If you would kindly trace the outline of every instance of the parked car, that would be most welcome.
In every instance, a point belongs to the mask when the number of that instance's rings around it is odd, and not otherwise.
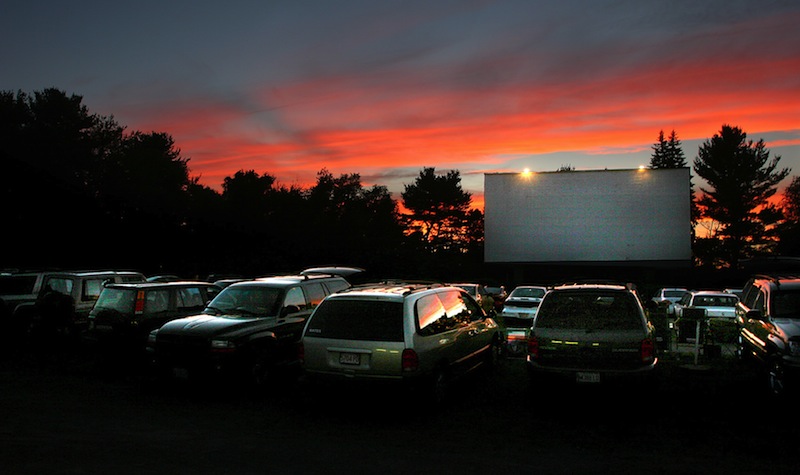
[[[740,299],[734,294],[720,291],[690,291],[685,293],[681,299],[674,306],[676,319],[680,319],[685,308],[704,308],[707,318],[735,318],[736,305]]]
[[[667,315],[674,315],[674,304],[678,302],[688,290],[688,289],[680,287],[669,287],[665,288],[661,288],[657,289],[651,300],[652,303],[656,305],[665,307]]]
[[[698,323],[696,317],[685,318],[684,314],[686,309],[699,309],[703,311],[704,318],[701,317],[700,330],[702,335],[706,334],[709,319],[724,319],[732,322],[736,314],[736,305],[740,299],[734,294],[720,291],[690,291],[685,293],[681,300],[674,305],[674,324],[677,334],[678,342],[686,342],[697,341]]]
[[[535,285],[521,285],[514,288],[505,300],[503,309],[498,319],[501,325],[504,344],[504,351],[507,355],[520,356],[525,354],[527,346],[527,335],[532,325],[541,301],[547,291],[547,287]]]
[[[112,283],[104,287],[88,316],[89,325],[83,340],[106,353],[112,350],[132,356],[136,353],[143,353],[148,336],[151,331],[159,328],[168,321],[201,313],[205,307],[219,292],[221,288],[208,282],[186,281],[164,282]]]
[[[155,275],[147,277],[146,280],[148,282],[173,282],[178,281],[185,280],[178,276],[173,274],[158,274],[160,275]]]
[[[642,380],[653,383],[658,360],[653,325],[648,321],[636,292],[632,286],[609,283],[605,284],[571,284],[554,287],[548,291],[541,303],[528,340],[527,368],[533,382],[537,384],[546,378],[560,379],[577,383],[604,383],[616,380]]]
[[[776,275],[752,277],[743,288],[744,299],[737,304],[736,313],[736,321],[739,328],[739,354],[742,359],[755,362],[767,373],[767,381],[770,392],[781,397],[788,391],[796,394],[800,380],[800,276],[786,276]]]
[[[230,284],[221,291],[200,314],[169,321],[148,336],[148,350],[157,369],[179,379],[205,380],[222,378],[240,382],[263,383],[274,370],[299,368],[297,345],[307,318],[324,297],[350,287],[350,283],[341,276],[326,274],[311,274],[266,277]]]
[[[443,404],[448,399],[447,389],[450,382],[479,368],[493,368],[499,353],[499,337],[497,323],[485,314],[471,294],[459,287],[398,282],[359,285],[328,297],[317,308],[306,323],[301,342],[302,365],[305,378],[311,382],[349,383],[359,381],[376,385],[386,383],[408,388],[429,388],[430,392],[421,394],[422,399]]]
[[[88,316],[104,286],[109,283],[136,282],[145,282],[145,275],[134,271],[112,271],[68,271],[48,272],[42,275],[40,285],[27,326],[29,331],[35,333],[61,333],[77,339],[88,328]]]
[[[743,289],[739,288],[727,288],[723,289],[723,292],[735,294],[740,300],[743,298]]]
[[[461,288],[469,293],[478,303],[484,311],[489,313],[494,312],[495,302],[492,296],[482,284],[470,283],[449,283],[448,285]]]
[[[504,323],[508,326],[522,328],[530,328],[532,321],[536,314],[542,299],[548,290],[546,286],[530,285],[522,285],[514,288],[505,300],[504,308],[501,314]]]

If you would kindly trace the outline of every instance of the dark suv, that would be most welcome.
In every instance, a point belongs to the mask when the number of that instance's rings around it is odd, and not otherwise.
[[[201,312],[212,298],[222,289],[209,282],[183,281],[164,283],[160,282],[118,283],[108,284],[103,288],[93,308],[88,316],[89,326],[84,339],[87,343],[97,345],[98,349],[104,350],[143,351],[149,333],[171,320],[197,314]]]
[[[275,370],[300,367],[297,348],[305,321],[313,310],[326,296],[350,287],[350,283],[341,276],[310,273],[306,275],[275,276],[234,283],[224,288],[200,314],[170,321],[149,335],[148,348],[158,369],[165,371],[179,379],[211,380],[224,376],[239,382],[261,383]]]
[[[630,285],[582,283],[554,287],[543,298],[531,329],[528,344],[527,367],[534,382],[538,382],[546,376],[557,376],[576,383],[602,383],[615,380],[637,380],[653,383],[658,360],[656,354],[654,327],[647,319],[635,289]]]
[[[105,284],[112,282],[144,282],[146,276],[136,271],[124,271],[105,270],[101,271],[41,271],[8,273],[0,276],[0,302],[4,330],[22,337],[27,331],[40,334],[56,332],[78,336],[86,327],[88,315]]]
[[[774,395],[781,395],[788,390],[797,390],[796,386],[800,372],[800,276],[795,275],[785,276],[755,276],[748,281],[743,290],[743,299],[737,304],[736,320],[739,331],[739,355],[744,359],[754,361],[767,372],[768,387]]]

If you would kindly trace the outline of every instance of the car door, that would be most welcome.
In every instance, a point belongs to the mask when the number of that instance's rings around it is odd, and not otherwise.
[[[474,300],[464,291],[453,289],[438,293],[444,307],[448,320],[452,321],[455,329],[454,334],[455,342],[453,346],[455,352],[448,358],[452,363],[455,372],[460,373],[466,372],[476,365],[483,353],[486,337],[485,333],[481,327],[483,312]]]

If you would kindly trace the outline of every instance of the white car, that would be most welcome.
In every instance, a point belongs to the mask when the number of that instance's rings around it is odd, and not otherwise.
[[[524,320],[523,327],[530,327],[538,309],[540,303],[547,291],[547,287],[541,286],[524,285],[514,288],[505,300],[501,316],[506,320],[507,326],[516,326],[507,324],[511,321],[516,323],[520,320]]]
[[[676,318],[681,318],[684,309],[689,307],[705,309],[706,317],[711,318],[735,318],[736,306],[740,299],[735,294],[719,291],[693,291],[687,293],[674,305],[675,315]]]
[[[668,315],[674,315],[674,307],[688,291],[689,289],[678,287],[659,288],[651,299],[654,303],[660,306],[666,307],[666,311]]]

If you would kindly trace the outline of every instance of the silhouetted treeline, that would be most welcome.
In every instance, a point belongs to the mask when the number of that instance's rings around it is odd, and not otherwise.
[[[319,172],[316,184],[308,189],[280,186],[275,176],[244,169],[224,179],[221,193],[202,185],[191,174],[189,158],[183,157],[168,133],[129,131],[112,118],[92,114],[82,103],[82,98],[53,88],[29,94],[22,92],[0,92],[0,164],[2,168],[2,206],[4,243],[0,248],[0,268],[123,268],[139,270],[149,275],[165,272],[203,278],[212,273],[251,276],[290,271],[313,265],[337,265],[362,266],[375,275],[400,274],[438,278],[477,273],[483,258],[482,237],[470,232],[450,246],[438,247],[435,253],[410,227],[410,220],[399,214],[397,203],[384,186],[363,187],[358,173],[336,177],[324,169]],[[482,213],[464,212],[465,229],[482,227]]]

